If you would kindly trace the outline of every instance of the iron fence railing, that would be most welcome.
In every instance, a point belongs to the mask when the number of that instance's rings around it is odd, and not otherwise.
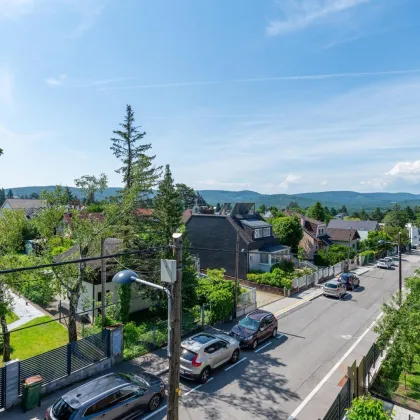
[[[36,375],[40,375],[43,379],[43,384],[46,384],[75,372],[97,362],[101,361],[109,356],[109,330],[104,330],[97,334],[84,338],[80,340],[24,360],[20,361],[19,384],[19,394],[21,395],[24,382],[26,378]]]
[[[343,418],[347,408],[349,408],[351,404],[350,387],[350,381],[348,378],[344,385],[334,401],[334,402],[327,413],[324,417],[324,420],[340,420]]]

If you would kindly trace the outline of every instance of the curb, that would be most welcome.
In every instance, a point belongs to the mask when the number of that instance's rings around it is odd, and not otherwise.
[[[307,305],[312,301],[322,296],[322,292],[321,294],[317,295],[305,300],[303,300],[297,304],[293,305],[295,306],[288,307],[274,314],[277,319],[282,318],[282,317],[290,314],[301,308],[302,308]]]

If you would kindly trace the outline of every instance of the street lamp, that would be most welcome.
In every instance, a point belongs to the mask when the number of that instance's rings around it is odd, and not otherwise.
[[[140,279],[134,271],[130,270],[123,270],[114,275],[112,282],[119,284],[130,284],[134,282],[140,284],[155,288],[162,291],[166,293],[168,300],[168,337],[167,352],[169,358],[171,355],[170,347],[171,333],[171,324],[170,320],[171,310],[171,295],[170,291],[166,288],[162,286]]]
[[[391,242],[389,241],[380,240],[379,239],[378,244],[390,244],[398,246],[399,270],[399,287],[400,297],[400,301],[401,303],[402,295],[402,263],[401,244],[401,232],[399,232],[398,235],[398,243]]]

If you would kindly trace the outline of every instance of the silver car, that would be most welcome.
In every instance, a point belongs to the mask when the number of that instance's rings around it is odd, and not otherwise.
[[[384,259],[387,263],[388,261],[389,266],[391,267],[395,265],[394,261],[392,257],[385,257]]]
[[[156,376],[147,373],[135,374],[118,374],[112,373],[93,380],[65,394],[51,406],[47,409],[45,420],[89,420],[93,419],[110,420],[130,420],[138,417],[138,415],[146,411],[154,411],[160,404],[165,392],[165,386],[161,379]]]
[[[204,384],[208,379],[212,370],[227,362],[235,363],[239,360],[240,350],[239,341],[232,337],[226,334],[214,334],[200,333],[189,338],[181,343],[180,375],[185,378],[199,381]]]
[[[387,269],[391,268],[391,266],[388,261],[387,261],[384,259],[380,259],[379,261],[378,259],[377,265],[376,263],[377,268],[383,268]]]
[[[323,286],[323,294],[326,296],[332,296],[341,299],[342,296],[346,294],[347,290],[345,285],[340,281],[336,280],[328,280]]]

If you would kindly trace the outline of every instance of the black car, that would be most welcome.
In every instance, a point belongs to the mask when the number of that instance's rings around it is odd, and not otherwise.
[[[255,349],[261,341],[271,337],[276,337],[278,322],[274,314],[263,310],[257,310],[249,314],[233,327],[229,334],[240,342],[240,346]]]
[[[345,286],[347,290],[353,290],[358,287],[360,286],[360,280],[359,278],[356,274],[352,273],[342,273],[339,278],[339,281]]]

